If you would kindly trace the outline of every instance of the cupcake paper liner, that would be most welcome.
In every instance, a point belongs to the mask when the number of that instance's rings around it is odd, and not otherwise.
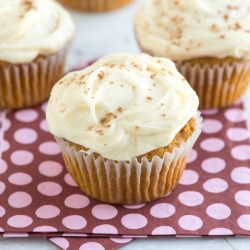
[[[86,151],[78,151],[65,140],[57,137],[55,138],[61,148],[66,167],[73,178],[83,192],[93,198],[107,203],[120,204],[136,204],[151,201],[164,196],[172,191],[177,184],[185,167],[188,156],[195,142],[201,133],[202,119],[198,112],[196,120],[196,130],[188,140],[179,147],[174,149],[171,153],[165,153],[163,157],[154,156],[150,162],[145,156],[140,161],[135,157],[129,161],[117,161],[105,159],[101,156],[95,157],[94,153],[90,153]]]
[[[192,87],[197,93],[199,97],[200,101],[200,109],[222,108],[230,105],[240,98],[246,91],[249,85],[250,81],[250,61],[238,61],[236,60],[232,62],[216,63],[212,65],[208,64],[202,65],[198,63],[183,62],[181,61],[176,63],[176,65],[181,74],[185,77]]]
[[[59,0],[61,3],[66,5],[72,8],[83,11],[92,12],[102,12],[114,10],[123,7],[133,1],[131,0]]]
[[[40,56],[36,59],[30,63],[24,64],[20,64],[0,63],[0,110],[7,108],[17,109],[29,107],[33,106],[40,103],[48,98],[50,94],[51,89],[56,82],[61,78],[64,72],[64,67],[67,50],[66,46],[65,48],[61,50],[55,54],[46,56]]]

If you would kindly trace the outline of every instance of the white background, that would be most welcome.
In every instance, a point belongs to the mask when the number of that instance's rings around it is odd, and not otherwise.
[[[133,25],[133,17],[136,10],[143,0],[135,0],[135,3],[119,11],[106,14],[86,14],[70,11],[75,22],[77,30],[76,36],[74,40],[69,54],[67,68],[68,70],[75,65],[78,65],[89,59],[94,59],[103,55],[114,52],[139,52],[134,36]],[[233,250],[231,249],[243,250],[250,249],[250,239],[223,237],[219,239],[211,238],[200,239],[196,238],[184,239],[186,238],[153,239],[145,239],[135,240],[123,248],[123,250],[161,250],[165,249],[172,250],[201,250]],[[49,250],[58,249],[54,245],[43,239],[8,239],[4,238],[0,240],[0,250]],[[250,94],[249,92],[245,98],[246,102],[245,102],[248,113],[248,122],[250,126]]]

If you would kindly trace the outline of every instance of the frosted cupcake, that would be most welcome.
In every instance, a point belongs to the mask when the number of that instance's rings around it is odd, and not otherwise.
[[[199,97],[201,108],[215,108],[228,106],[241,97],[248,87],[250,79],[250,17],[249,13],[250,5],[250,1],[241,0],[237,1],[217,0],[219,1],[202,0],[146,0],[143,7],[136,16],[135,21],[136,34],[139,45],[143,51],[155,56],[169,57],[177,63],[177,67],[196,91]]]
[[[139,55],[127,54],[117,54],[105,57],[84,70],[70,73],[57,83],[52,90],[46,113],[50,131],[55,137],[61,148],[67,169],[84,193],[103,202],[121,204],[132,204],[146,202],[162,197],[174,189],[185,167],[187,158],[192,147],[201,131],[201,118],[197,111],[198,103],[198,97],[187,82],[178,72],[173,62],[163,58],[154,58],[143,54]]]
[[[74,33],[74,25],[69,15],[59,4],[52,0],[11,0],[13,1],[0,0],[0,25],[1,29],[0,36],[0,109],[11,108],[15,109],[33,106],[43,101],[48,98],[52,87],[63,75],[66,52]]]
[[[89,12],[103,12],[115,10],[119,8],[123,7],[133,1],[131,0],[59,0],[59,1],[67,6],[68,6],[77,10]]]

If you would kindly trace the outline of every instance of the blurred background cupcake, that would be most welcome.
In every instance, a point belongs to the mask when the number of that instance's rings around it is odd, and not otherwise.
[[[102,12],[111,11],[122,7],[128,4],[134,0],[58,0],[62,3],[69,7],[73,8],[77,10],[89,12]]]
[[[186,161],[191,150],[201,131],[201,119],[198,110],[198,97],[184,78],[177,70],[173,62],[165,58],[154,58],[148,55],[120,54],[115,54],[103,58],[84,70],[70,73],[57,83],[52,90],[46,113],[50,131],[55,137],[61,148],[66,167],[73,178],[84,193],[103,202],[119,204],[133,204],[147,202],[162,197],[174,189],[186,165]]]
[[[185,77],[195,90],[200,98],[200,108],[219,108],[228,106],[241,97],[246,91],[249,85],[250,77],[250,17],[249,13],[250,9],[250,1],[242,0],[238,1],[219,0],[215,1],[205,0],[146,0],[143,6],[137,14],[135,20],[136,36],[141,50],[155,56],[159,56],[168,57],[175,61],[179,70]]]
[[[74,25],[69,15],[59,4],[52,0],[14,0],[12,1],[0,0],[0,25],[1,29],[0,36],[0,109],[9,108],[15,109],[33,106],[47,99],[53,85],[63,75],[65,59],[68,48],[74,34]]]

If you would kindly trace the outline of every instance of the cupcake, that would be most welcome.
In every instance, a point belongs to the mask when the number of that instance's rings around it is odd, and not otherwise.
[[[64,72],[64,66],[66,53],[74,33],[74,25],[69,15],[59,4],[52,0],[14,0],[12,1],[0,0],[0,25],[1,29],[0,36],[0,109],[11,108],[16,109],[28,107],[38,104],[48,98],[52,87],[62,76]]]
[[[89,67],[83,70],[70,73],[58,82],[52,90],[47,109],[46,114],[50,132],[54,135],[61,148],[66,167],[73,178],[84,193],[100,201],[116,204],[134,204],[148,202],[164,196],[172,191],[177,184],[185,166],[187,158],[192,147],[201,132],[201,119],[198,110],[198,98],[196,94],[184,78],[178,72],[173,62],[165,58],[155,58],[147,55],[121,54],[116,54],[102,58]]]
[[[110,11],[123,7],[133,1],[131,0],[59,0],[61,3],[66,5],[77,10],[89,12],[103,12]]]
[[[220,108],[228,106],[241,97],[246,91],[249,85],[250,79],[250,17],[249,13],[250,5],[250,1],[231,1],[223,0],[213,1],[205,0],[201,1],[197,0],[146,0],[143,7],[140,9],[135,18],[135,27],[137,39],[141,50],[155,56],[168,57],[176,62],[177,67],[198,94],[201,108]]]

